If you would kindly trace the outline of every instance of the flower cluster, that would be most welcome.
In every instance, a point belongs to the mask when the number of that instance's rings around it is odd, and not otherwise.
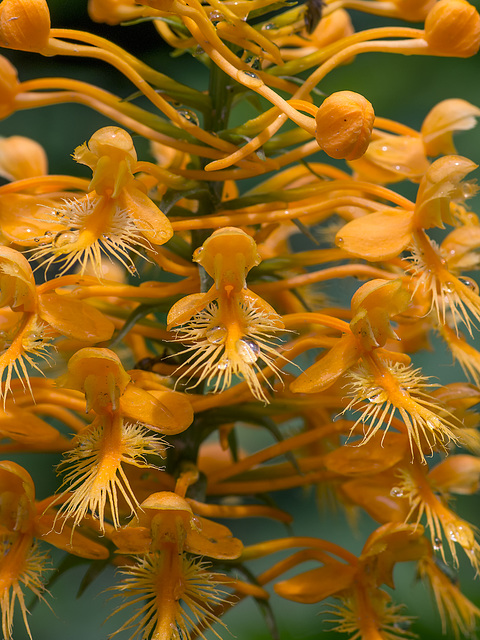
[[[151,640],[192,640],[209,632],[220,638],[228,623],[227,611],[250,596],[274,619],[267,602],[271,594],[306,605],[327,600],[326,624],[354,640],[397,640],[414,637],[415,623],[393,593],[395,564],[409,561],[432,591],[444,632],[470,638],[480,617],[480,609],[465,596],[454,573],[466,557],[467,572],[480,574],[480,543],[474,526],[454,509],[453,496],[475,494],[480,486],[480,423],[473,409],[480,401],[480,353],[473,343],[480,324],[480,294],[472,273],[479,268],[480,220],[466,202],[478,190],[470,176],[478,165],[457,153],[453,134],[474,128],[480,109],[460,97],[443,100],[426,113],[419,131],[376,113],[369,99],[347,87],[325,96],[322,85],[326,76],[365,53],[462,58],[474,56],[480,47],[480,14],[467,0],[310,0],[305,4],[260,0],[88,0],[90,19],[115,26],[145,20],[174,54],[187,53],[209,70],[209,91],[199,91],[169,77],[105,38],[90,32],[52,27],[47,0],[1,0],[0,17],[0,116],[48,105],[79,103],[107,117],[111,123],[79,141],[72,158],[84,168],[85,178],[48,173],[47,151],[37,141],[16,135],[0,139],[0,447],[0,602],[4,640],[13,640],[15,608],[30,639],[29,597],[51,602],[48,544],[89,564],[88,581],[109,563],[117,568],[109,624],[119,619],[112,636]],[[359,555],[330,540],[306,535],[291,514],[275,505],[275,492],[314,487],[321,502],[327,494],[354,520],[363,511],[372,523]],[[132,84],[130,95],[118,95],[77,78],[49,76],[24,80],[10,60],[9,50],[103,61]],[[427,376],[413,359],[432,342],[443,343],[463,370],[454,384]],[[249,544],[219,520],[265,518],[290,527],[288,535],[267,539],[257,527]],[[57,491],[37,499],[33,472],[18,463],[36,458],[40,466],[49,464],[56,455]],[[355,30],[354,12],[376,15],[374,28]],[[276,442],[259,449],[248,435],[263,428]],[[256,115],[234,127],[232,114],[248,102]],[[318,290],[319,283],[334,285],[340,294],[332,303]],[[261,557],[267,567],[260,574],[252,563]],[[407,183],[413,200],[394,189]],[[69,569],[65,561],[53,576]]]

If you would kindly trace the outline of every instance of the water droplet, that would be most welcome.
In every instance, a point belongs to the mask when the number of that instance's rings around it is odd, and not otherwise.
[[[336,241],[337,246],[342,246],[344,243],[344,239],[342,237],[338,237],[337,236]]]
[[[225,19],[224,15],[219,11],[215,10],[211,12],[210,11],[209,17],[213,24],[214,23],[219,22]]]
[[[260,354],[260,348],[257,342],[249,338],[242,338],[236,342],[236,349],[238,354],[246,364],[252,364],[257,361]]]
[[[193,516],[191,519],[191,524],[197,531],[201,531],[203,529],[203,525],[201,519],[197,516]]]
[[[55,234],[51,231],[45,231],[44,236],[44,237],[48,238],[53,236]]]
[[[194,262],[198,262],[202,253],[204,249],[203,246],[201,246],[196,249],[193,254],[192,259]]]
[[[252,71],[237,71],[237,80],[248,87],[253,88],[258,88],[263,85],[263,81]]]
[[[33,241],[37,243],[40,242],[41,238],[39,237],[35,237],[34,236]]]
[[[441,549],[442,545],[442,541],[439,537],[435,537],[433,540],[433,549],[437,551]]]
[[[226,327],[217,325],[208,329],[205,335],[208,341],[212,344],[223,344],[225,341],[228,333]]]
[[[471,278],[462,276],[461,275],[458,279],[467,287],[471,290],[476,294],[478,295],[479,293],[479,287],[476,281]]]
[[[392,497],[399,498],[403,497],[404,493],[403,489],[402,489],[399,487],[393,487],[390,492],[390,494]]]
[[[199,121],[198,117],[194,111],[183,109],[178,111],[179,116],[180,115],[186,120],[191,123],[196,125],[197,126],[199,125]]]
[[[204,54],[205,52],[203,48],[199,46],[197,46],[195,50],[194,56],[200,56]]]
[[[70,231],[63,231],[65,232],[60,232],[55,235],[53,242],[53,246],[57,248],[61,248],[73,243],[78,239],[78,232]]]
[[[220,371],[224,371],[229,368],[230,363],[228,358],[224,357],[217,363],[217,367]]]
[[[448,537],[454,542],[458,542],[459,537],[459,533],[457,529],[454,525],[450,525],[446,527],[445,526],[445,531]]]
[[[135,275],[137,273],[137,269],[136,269],[135,265],[131,264],[127,266],[127,270],[128,270],[130,274]]]
[[[277,25],[274,23],[268,23],[262,26],[262,30],[269,30],[278,29]]]
[[[455,290],[455,286],[453,282],[449,281],[448,281],[442,284],[442,292],[445,293],[453,293]]]

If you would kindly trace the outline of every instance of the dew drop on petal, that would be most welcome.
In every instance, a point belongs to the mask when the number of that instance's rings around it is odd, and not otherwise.
[[[221,21],[225,19],[223,14],[219,11],[217,10],[213,10],[215,11],[210,12],[209,17],[212,22],[216,22]]]
[[[453,293],[455,290],[455,286],[453,282],[449,281],[446,282],[442,284],[442,292],[445,293]]]
[[[225,342],[227,335],[227,331],[226,327],[217,325],[208,329],[205,335],[208,341],[212,344],[222,344]]]
[[[390,492],[390,494],[392,497],[399,498],[403,497],[404,493],[402,489],[399,487],[393,487]]]
[[[478,295],[479,293],[479,287],[476,281],[471,278],[462,276],[461,275],[458,279],[468,288]]]
[[[276,24],[274,23],[268,23],[262,26],[262,30],[271,30],[276,29],[278,28]]]
[[[78,233],[71,231],[66,231],[64,232],[57,233],[53,241],[53,246],[57,248],[61,248],[73,243],[78,239]]]
[[[437,551],[441,549],[442,545],[442,541],[439,537],[435,537],[433,540],[433,549]]]
[[[223,357],[217,364],[217,368],[221,371],[225,371],[229,367],[230,363],[228,359],[229,358]]]
[[[338,237],[336,240],[337,247],[338,246],[342,246],[344,243],[344,239],[342,237]]]
[[[191,524],[197,531],[201,531],[203,527],[201,519],[197,516],[193,516],[191,519]]]
[[[246,364],[252,364],[257,361],[260,354],[260,348],[257,342],[249,338],[242,338],[236,342],[236,349],[238,354]]]
[[[194,262],[198,262],[202,253],[204,249],[203,246],[201,246],[196,249],[193,254],[192,259]]]

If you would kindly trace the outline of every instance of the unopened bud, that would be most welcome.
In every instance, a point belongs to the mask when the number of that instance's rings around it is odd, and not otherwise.
[[[349,14],[343,9],[337,9],[322,19],[309,37],[318,48],[322,48],[354,33],[354,29]]]
[[[0,55],[0,118],[2,119],[7,117],[15,111],[14,101],[19,89],[19,82],[16,68],[4,57]]]
[[[21,136],[13,136],[6,138],[0,138],[0,175],[8,180],[17,180],[47,174],[47,159],[46,154],[42,146],[32,139]]]
[[[425,38],[431,51],[436,55],[466,58],[475,55],[480,47],[480,16],[476,8],[465,0],[439,0],[430,11],[425,21]]]
[[[398,16],[405,20],[413,22],[424,21],[430,10],[435,4],[436,0],[393,0],[398,12]]]
[[[47,48],[50,35],[50,14],[48,6],[45,0],[4,0],[0,5],[0,45],[7,48],[25,51],[40,52]]]
[[[339,91],[327,97],[319,108],[316,115],[316,139],[321,149],[331,157],[337,159],[355,160],[361,157],[369,146],[375,116],[373,108],[370,102],[360,94],[350,91]]]

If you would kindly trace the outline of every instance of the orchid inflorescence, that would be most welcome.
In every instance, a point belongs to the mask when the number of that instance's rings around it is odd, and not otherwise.
[[[30,639],[28,602],[32,597],[51,603],[48,586],[69,564],[51,570],[47,544],[89,564],[85,585],[106,565],[117,567],[110,620],[120,620],[112,636],[158,640],[189,640],[227,632],[223,615],[249,597],[260,603],[275,633],[268,603],[271,594],[306,605],[324,602],[326,626],[360,640],[397,640],[414,637],[415,624],[392,593],[396,563],[410,561],[433,593],[443,629],[459,638],[473,635],[480,609],[465,596],[455,575],[464,554],[476,575],[480,572],[480,543],[474,526],[452,508],[453,495],[473,495],[480,486],[480,423],[473,409],[480,401],[480,353],[473,342],[480,323],[480,295],[472,272],[479,268],[480,221],[466,203],[476,192],[473,161],[456,153],[454,133],[474,128],[480,109],[460,97],[443,100],[426,113],[420,131],[377,114],[365,96],[347,89],[321,94],[325,76],[365,53],[467,58],[480,49],[480,14],[467,0],[309,0],[306,4],[260,0],[88,0],[92,20],[116,25],[147,21],[174,53],[189,53],[209,71],[210,89],[202,92],[172,79],[103,37],[86,32],[52,27],[46,0],[3,0],[0,4],[0,45],[5,49],[104,61],[127,79],[136,93],[121,97],[90,83],[67,77],[21,79],[7,55],[0,57],[0,113],[3,119],[21,110],[73,102],[86,106],[111,120],[75,148],[72,159],[85,167],[86,178],[48,173],[46,152],[36,141],[17,135],[0,139],[0,341],[0,449],[4,458],[0,463],[0,598],[3,639],[13,639],[15,609]],[[275,505],[276,492],[315,487],[320,502],[328,495],[353,521],[363,511],[374,524],[358,555],[330,540],[304,534],[289,513]],[[432,338],[443,341],[466,375],[449,385],[427,375],[411,360]],[[245,544],[220,519],[268,518],[289,530],[271,540],[255,529],[256,543]],[[40,462],[57,455],[58,490],[37,498],[33,471],[16,462],[26,452]],[[376,15],[385,25],[355,32],[351,10]],[[250,430],[264,430],[276,441],[262,449],[242,446]],[[232,127],[231,111],[247,101],[259,114]],[[332,304],[318,290],[319,283],[338,285],[343,294]],[[415,202],[390,187],[405,180],[417,186]],[[140,160],[134,137],[149,141],[150,157]],[[312,248],[293,251],[291,241],[303,235]],[[347,305],[343,282],[356,285]],[[253,562],[261,557],[267,568],[258,573]]]

